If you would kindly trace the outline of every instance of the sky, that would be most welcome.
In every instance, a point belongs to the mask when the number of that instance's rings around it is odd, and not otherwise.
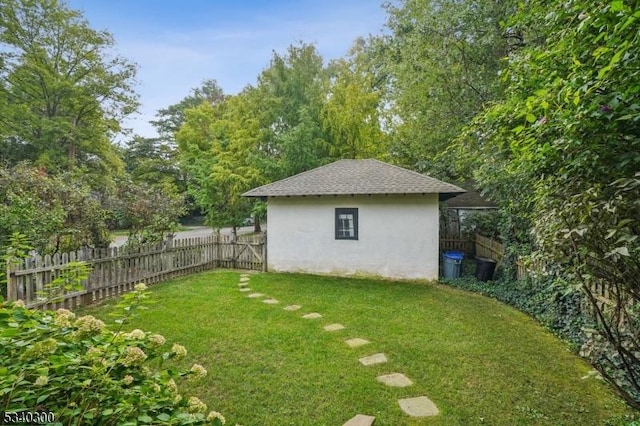
[[[81,10],[93,29],[107,30],[115,37],[115,52],[138,65],[137,88],[141,103],[140,112],[125,123],[136,134],[152,138],[157,134],[149,123],[158,110],[178,102],[206,79],[215,79],[226,94],[236,94],[249,84],[254,85],[261,71],[267,67],[274,51],[284,53],[289,45],[302,41],[315,44],[325,61],[343,57],[357,37],[380,34],[384,29],[386,14],[379,0],[153,0],[66,0],[71,8]]]

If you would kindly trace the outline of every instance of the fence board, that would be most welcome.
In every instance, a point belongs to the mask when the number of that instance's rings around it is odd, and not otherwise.
[[[475,237],[476,257],[482,257],[489,258],[499,262],[504,258],[504,250],[502,244],[498,241],[496,241],[478,234]]]
[[[447,251],[460,251],[464,253],[466,257],[473,257],[475,254],[475,245],[474,240],[469,238],[464,238],[446,237],[440,239],[439,247],[440,249],[440,253],[443,253]]]
[[[170,239],[160,244],[131,248],[91,249],[42,257],[38,255],[25,259],[19,264],[7,265],[8,288],[7,295],[8,300],[22,299],[27,306],[47,308],[65,307],[74,308],[84,304],[89,304],[131,290],[136,283],[141,282],[152,284],[176,277],[219,267],[263,270],[266,237],[261,234],[247,237],[234,241],[227,236],[215,236],[174,240]],[[65,294],[60,302],[50,302],[44,305],[38,298],[43,289],[64,271],[73,260],[83,260],[93,268],[88,279],[84,281],[82,290]]]

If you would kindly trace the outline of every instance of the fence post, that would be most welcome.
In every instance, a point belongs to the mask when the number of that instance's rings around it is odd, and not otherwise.
[[[232,238],[232,268],[235,269],[237,268],[236,247],[237,242],[235,238]]]
[[[7,260],[6,264],[7,290],[7,301],[13,301],[17,300],[17,276],[12,274],[13,270],[13,264],[11,260]]]
[[[262,272],[267,272],[268,268],[267,267],[267,233],[266,229],[263,233],[262,244]]]
[[[172,272],[174,268],[174,254],[173,250],[174,244],[174,235],[170,233],[165,240],[166,262],[166,269],[168,273]]]

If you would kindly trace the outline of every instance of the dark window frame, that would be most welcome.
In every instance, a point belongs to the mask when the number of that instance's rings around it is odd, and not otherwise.
[[[335,208],[335,240],[358,240],[359,235],[358,228],[358,208]],[[340,231],[344,229],[341,225],[340,215],[344,215],[342,214],[352,215],[354,235],[350,236],[341,235]]]

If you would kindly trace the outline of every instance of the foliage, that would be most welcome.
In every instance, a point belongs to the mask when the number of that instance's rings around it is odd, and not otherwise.
[[[269,66],[259,75],[256,87],[246,91],[251,98],[260,131],[259,144],[259,167],[268,181],[280,179],[314,168],[328,162],[328,145],[329,137],[323,126],[322,111],[327,94],[328,75],[323,65],[323,60],[314,45],[304,43],[289,46],[285,55],[274,52]]]
[[[223,102],[227,98],[215,79],[206,79],[200,87],[192,89],[191,93],[176,104],[171,105],[158,111],[156,115],[157,119],[151,122],[161,136],[161,139],[167,143],[174,141],[175,135],[185,121],[186,117],[186,110],[197,107],[203,103],[214,106]]]
[[[125,171],[130,175],[132,180],[137,183],[144,183],[151,186],[161,187],[166,186],[174,186],[178,191],[182,193],[186,192],[186,188],[185,177],[179,166],[177,149],[174,143],[168,142],[161,138],[147,138],[136,136],[131,139],[122,151],[123,160],[125,164]]]
[[[107,213],[99,197],[89,187],[80,176],[73,174],[50,175],[44,170],[22,163],[10,168],[0,168],[0,246],[5,246],[10,235],[16,232],[24,233],[36,250],[42,254],[49,254],[62,251],[72,251],[84,246],[105,247],[109,244],[106,222]]]
[[[535,223],[540,246],[544,248],[549,256],[567,266],[564,274],[584,291],[598,320],[597,333],[594,329],[589,347],[584,353],[590,356],[607,379],[636,406],[640,406],[640,293],[640,241],[638,237],[640,233],[640,172],[634,178],[620,179],[607,186],[595,186],[562,202],[553,200],[548,203],[548,214],[544,229],[541,223]],[[606,289],[604,304],[598,289]]]
[[[329,155],[333,158],[384,158],[388,152],[388,138],[381,128],[383,96],[385,87],[376,72],[374,63],[375,59],[372,47],[364,39],[358,39],[350,50],[348,58],[331,61],[329,68],[331,75],[331,81],[328,90],[328,96],[323,109],[323,124],[331,138],[329,145]]]
[[[214,107],[206,103],[186,111],[186,121],[176,136],[178,143],[182,167],[186,170],[189,176],[189,191],[201,208],[206,212],[208,224],[217,228],[228,226],[239,227],[251,211],[251,201],[240,196],[262,180],[253,160],[259,133],[257,121],[250,113],[251,107],[244,94],[229,97],[224,103]]]
[[[168,349],[163,336],[135,329],[129,333],[109,330],[102,321],[88,315],[76,318],[75,314],[67,310],[45,311],[26,309],[19,302],[0,304],[0,380],[0,405],[5,412],[17,412],[41,406],[54,413],[56,422],[67,424],[79,422],[97,424],[211,424],[224,425],[224,418],[218,413],[212,412],[206,415],[207,406],[196,397],[185,398],[178,392],[178,386],[188,388],[190,382],[205,376],[207,371],[197,363],[187,371],[180,371],[168,366],[166,362],[178,360],[186,355],[186,349],[177,343]],[[134,308],[147,297],[144,284],[138,284],[135,291],[127,296],[127,307]]]
[[[497,103],[477,118],[461,140],[457,154],[474,173],[474,177],[498,199],[510,219],[520,225],[512,234],[534,231],[529,236],[523,235],[515,240],[535,242],[541,256],[558,265],[558,275],[584,290],[599,318],[598,329],[604,341],[617,352],[597,361],[601,372],[634,406],[640,407],[640,363],[634,353],[638,347],[635,306],[638,302],[637,259],[638,218],[636,173],[640,168],[640,86],[637,73],[640,66],[639,19],[637,2],[572,0],[565,2],[530,1],[511,21],[510,28],[524,37],[525,46],[511,53],[503,78],[507,87],[504,100]],[[613,304],[602,309],[591,290],[594,285],[606,288]],[[622,375],[609,373],[617,366],[622,366]]]
[[[0,302],[7,296],[7,272],[12,270],[15,266],[20,264],[22,260],[27,257],[29,253],[33,248],[25,235],[15,231],[9,238],[8,247],[1,252],[0,261],[1,259],[3,267],[0,268]]]
[[[476,234],[480,234],[486,237],[496,240],[500,238],[502,223],[504,219],[502,213],[498,210],[491,210],[489,211],[467,212],[461,220],[461,232],[465,235],[472,236]]]
[[[498,76],[502,59],[507,53],[507,39],[500,24],[513,12],[515,1],[403,0],[386,4],[390,34],[384,38],[380,57],[385,59],[389,82],[389,102],[394,119],[391,123],[392,139],[391,153],[401,164],[441,177],[454,175],[454,157],[444,153],[463,126],[488,103],[500,96],[502,89]]]
[[[162,187],[152,187],[145,183],[137,184],[128,179],[121,179],[118,183],[112,207],[118,228],[128,229],[129,233],[127,244],[133,245],[162,242],[168,235],[175,233],[179,225],[178,220],[185,212],[185,201],[183,196],[177,192],[174,186],[167,184]]]
[[[43,289],[37,293],[38,299],[41,303],[62,301],[64,294],[84,290],[83,281],[87,280],[92,269],[90,265],[85,262],[79,261],[73,261],[67,263],[60,269],[58,273],[49,283],[45,284]]]
[[[381,127],[381,117],[383,85],[377,74],[371,74],[376,68],[374,50],[362,40],[355,44],[349,59],[336,61],[327,68],[314,45],[302,43],[290,46],[284,54],[274,53],[269,66],[262,71],[255,86],[248,86],[239,95],[225,97],[215,102],[204,102],[183,110],[180,129],[175,135],[178,147],[181,168],[188,177],[189,194],[207,215],[209,224],[215,227],[228,226],[239,226],[252,210],[252,201],[242,198],[241,194],[254,186],[287,177],[313,168],[339,158],[357,158],[384,157],[387,147],[387,138]]]
[[[50,170],[71,170],[82,167],[99,177],[110,176],[121,169],[121,162],[109,138],[121,130],[119,122],[137,109],[137,98],[132,88],[136,67],[119,56],[112,56],[113,38],[108,32],[92,30],[79,12],[56,0],[1,0],[0,5],[0,73],[0,114],[3,118],[0,128],[0,150],[12,164],[26,159]]]

